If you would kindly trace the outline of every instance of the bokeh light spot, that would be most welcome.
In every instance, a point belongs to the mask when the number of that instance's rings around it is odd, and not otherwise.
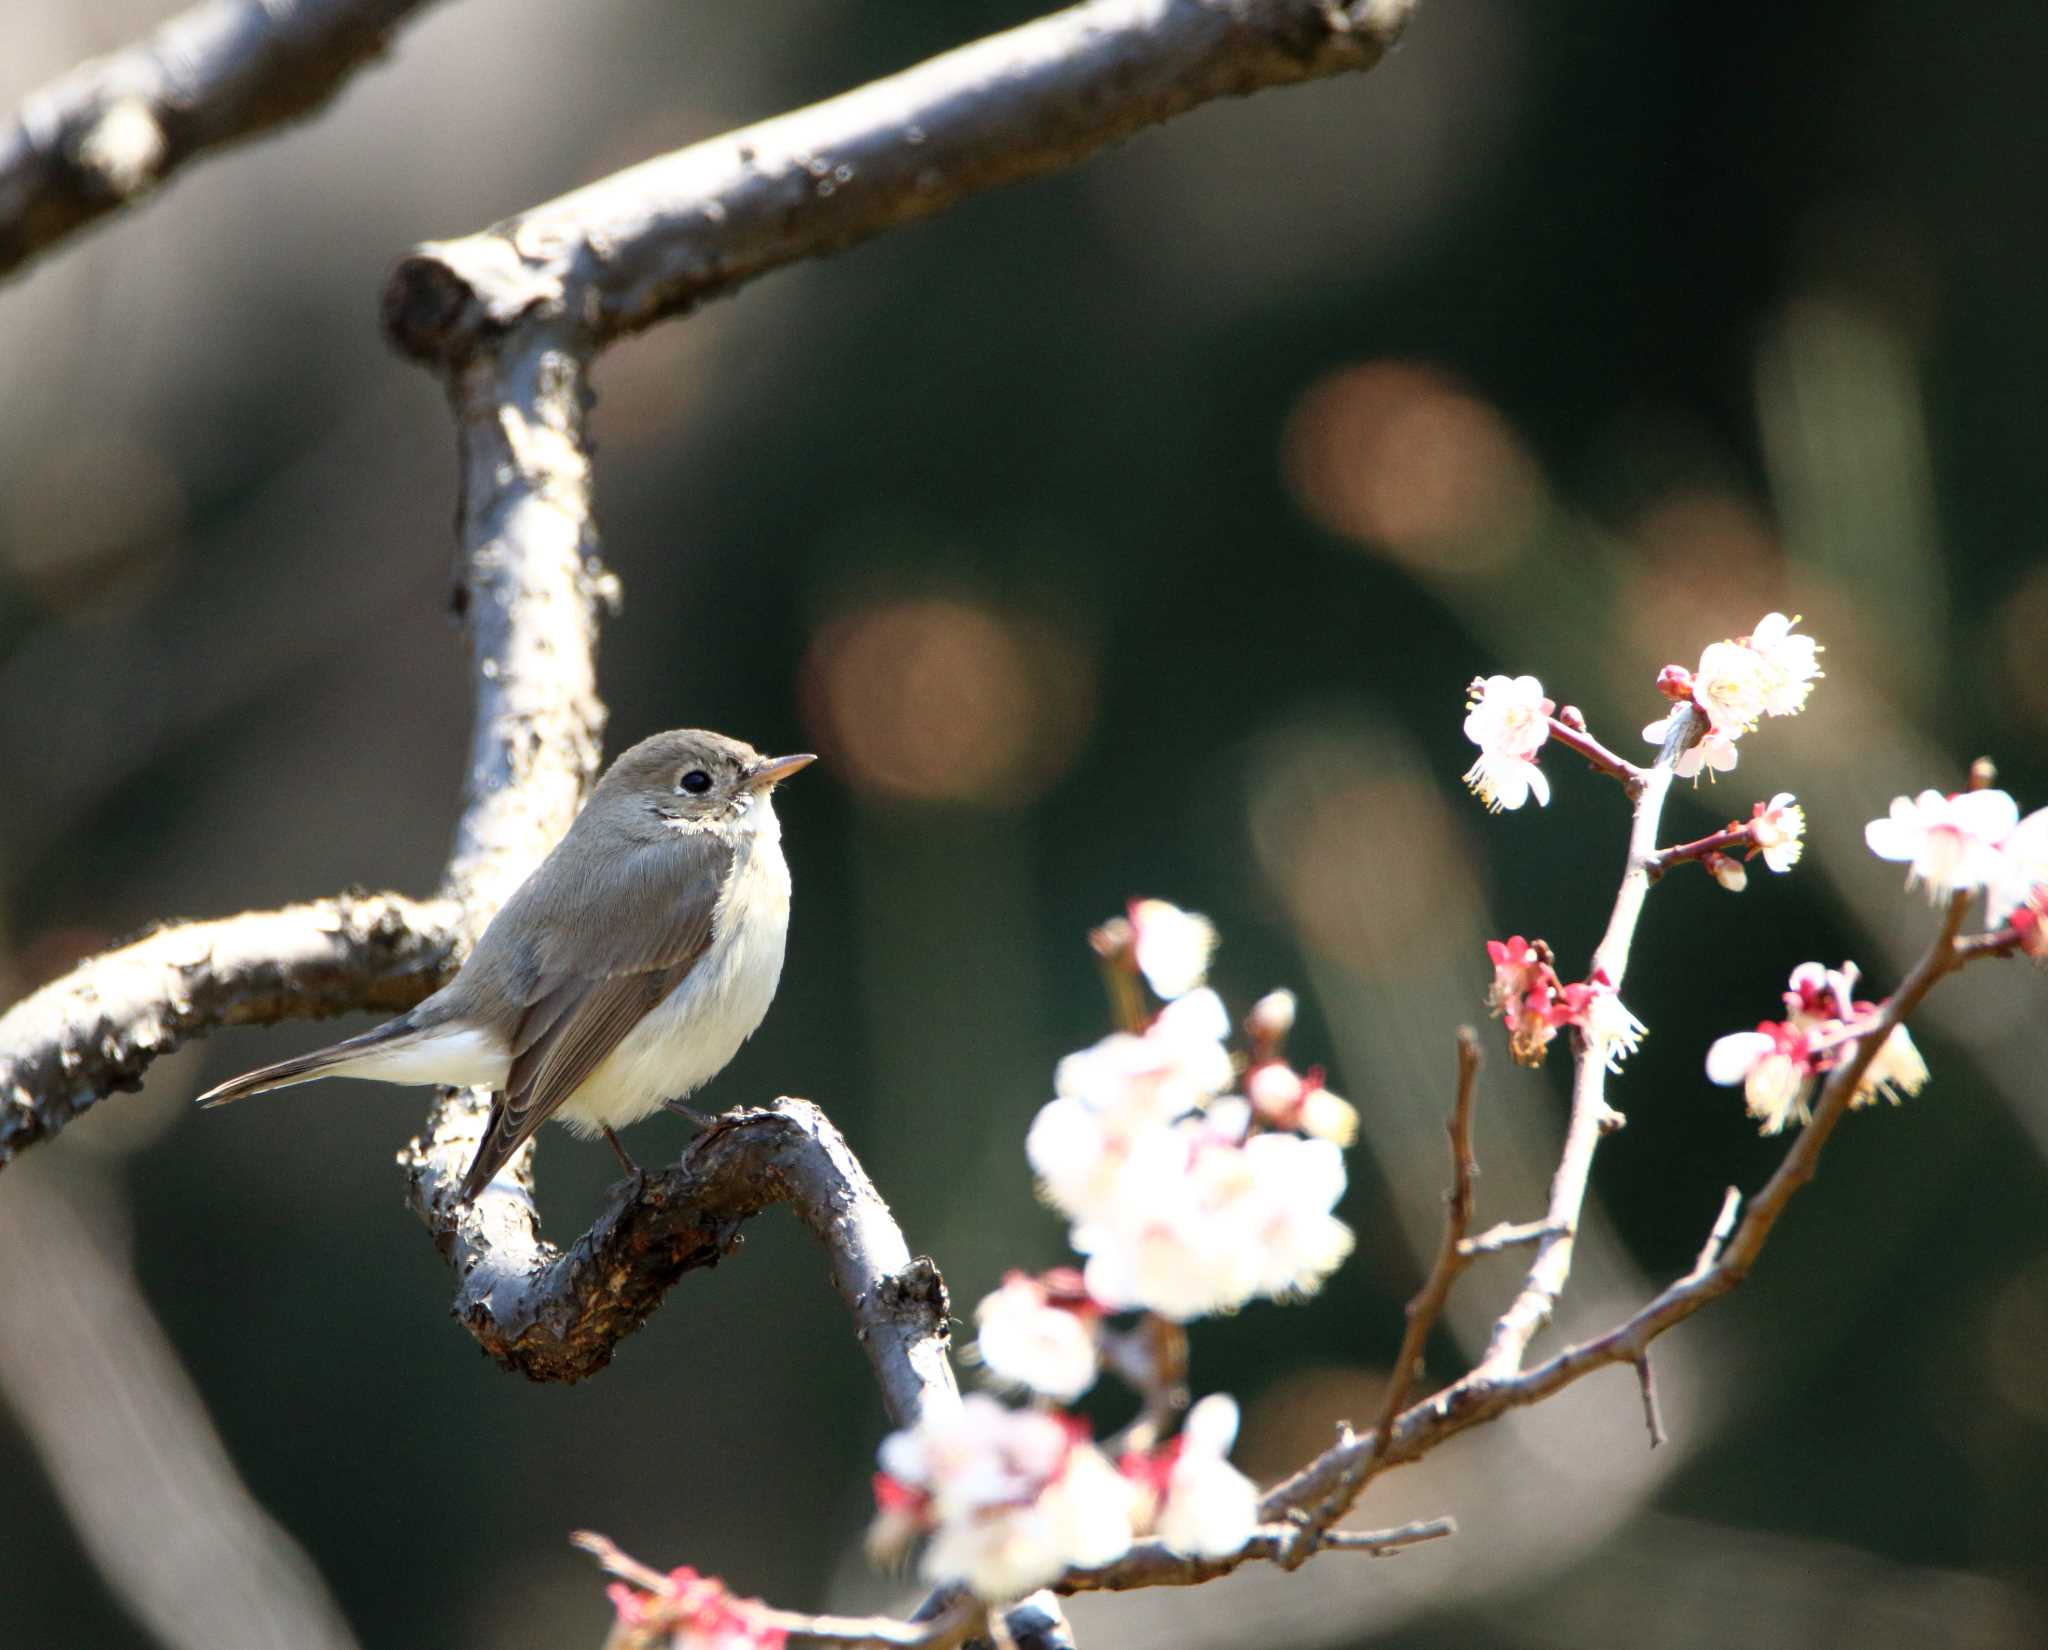
[[[1283,435],[1283,467],[1301,508],[1320,524],[1423,572],[1464,575],[1496,571],[1515,559],[1544,509],[1544,487],[1538,467],[1506,417],[1438,367],[1418,363],[1370,362],[1339,370],[1311,386],[1296,403]]]
[[[1030,800],[1067,770],[1093,718],[1095,672],[1086,650],[1073,636],[1038,618],[1005,612],[977,599],[947,594],[923,594],[868,603],[834,617],[821,628],[805,660],[803,694],[806,715],[818,744],[852,785],[880,795],[914,800],[1014,804]]]

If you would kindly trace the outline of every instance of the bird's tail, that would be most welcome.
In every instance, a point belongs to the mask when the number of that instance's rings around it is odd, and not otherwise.
[[[355,1037],[254,1070],[220,1085],[198,1097],[195,1104],[209,1109],[254,1095],[334,1075],[346,1075],[368,1056],[395,1053],[400,1045],[419,1037],[421,1029],[409,1014]]]

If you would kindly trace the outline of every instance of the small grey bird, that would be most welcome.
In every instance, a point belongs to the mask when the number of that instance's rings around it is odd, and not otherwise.
[[[207,1107],[322,1077],[350,1076],[394,1083],[492,1087],[492,1116],[457,1198],[471,1202],[546,1119],[556,1115],[580,1136],[605,1135],[630,1169],[614,1131],[684,1097],[720,1071],[765,1018],[783,966],[791,887],[771,797],[772,787],[815,759],[807,754],[767,758],[741,742],[704,730],[678,730],[647,738],[616,758],[567,834],[500,909],[453,980],[404,1015],[372,1031],[236,1078],[198,1098]]]

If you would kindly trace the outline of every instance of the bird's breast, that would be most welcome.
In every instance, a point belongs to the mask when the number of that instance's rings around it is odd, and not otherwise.
[[[595,1133],[601,1124],[619,1128],[649,1115],[667,1098],[681,1099],[722,1070],[765,1017],[778,985],[784,958],[790,906],[791,879],[777,839],[763,832],[743,840],[714,911],[711,944],[674,990],[642,1019],[583,1085],[565,1101],[558,1115],[578,1132]]]

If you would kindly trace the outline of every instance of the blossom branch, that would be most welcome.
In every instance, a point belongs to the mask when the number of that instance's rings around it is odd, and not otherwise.
[[[458,911],[450,901],[413,901],[398,895],[353,893],[270,911],[256,911],[214,921],[168,924],[126,945],[92,957],[0,1015],[0,1167],[25,1148],[50,1137],[108,1093],[135,1089],[152,1060],[217,1026],[262,1024],[369,1009],[398,1013],[435,990],[452,971],[459,937]]]
[[[1598,1369],[1645,1359],[1655,1339],[1745,1280],[1794,1194],[1813,1178],[1821,1151],[1852,1102],[1893,1029],[1905,1022],[1942,978],[1968,965],[1977,955],[1956,939],[1969,901],[1966,893],[1952,900],[1938,936],[1888,1003],[1873,1032],[1858,1042],[1852,1057],[1829,1073],[1812,1113],[1766,1185],[1745,1205],[1731,1188],[1694,1267],[1621,1324],[1527,1369],[1496,1377],[1480,1367],[1398,1416],[1384,1445],[1373,1435],[1346,1435],[1308,1466],[1267,1493],[1261,1511],[1270,1522],[1293,1517],[1310,1526],[1337,1521],[1378,1473],[1420,1458],[1457,1434],[1495,1419],[1510,1409],[1536,1404]]]
[[[0,139],[0,277],[106,214],[132,204],[201,153],[311,114],[324,106],[359,69],[387,52],[395,33],[426,0],[207,0],[165,23],[153,36],[114,55],[87,63],[29,97]]]
[[[1582,1033],[1576,1042],[1572,1106],[1565,1144],[1554,1177],[1545,1221],[1553,1230],[1543,1239],[1520,1292],[1496,1324],[1490,1343],[1472,1376],[1483,1381],[1512,1375],[1519,1367],[1530,1341],[1551,1315],[1569,1277],[1579,1219],[1598,1141],[1626,1121],[1606,1100],[1606,1052]],[[1677,762],[1705,730],[1705,719],[1694,707],[1684,706],[1674,712],[1656,762],[1641,778],[1636,795],[1625,870],[1607,928],[1592,958],[1592,975],[1603,975],[1617,993],[1625,976],[1634,935],[1652,881],[1657,856],[1656,835]]]

